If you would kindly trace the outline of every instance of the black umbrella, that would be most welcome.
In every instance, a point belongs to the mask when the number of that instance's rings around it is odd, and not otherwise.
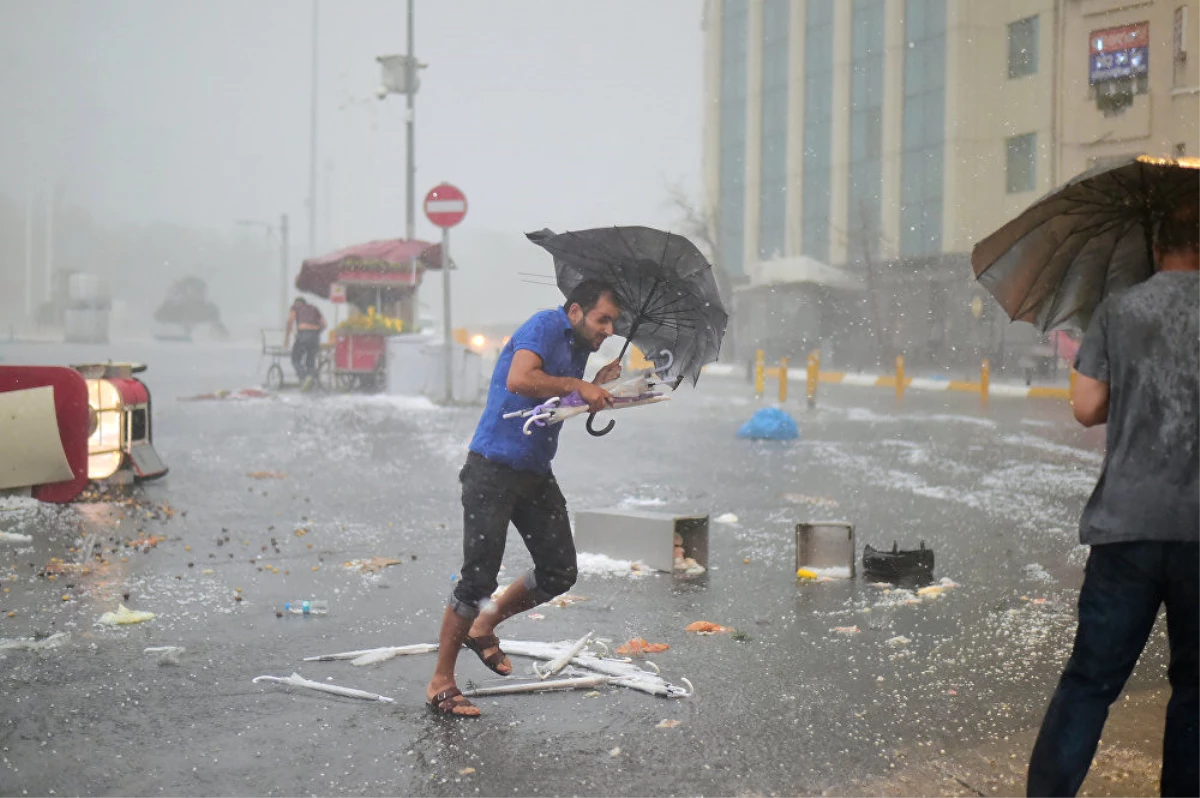
[[[711,265],[690,241],[682,236],[640,226],[589,229],[556,234],[549,230],[526,234],[529,239],[554,255],[557,286],[566,296],[583,281],[593,278],[611,284],[623,311],[615,326],[615,333],[627,338],[621,356],[632,341],[661,370],[660,378],[675,385],[689,376],[695,385],[704,364],[717,360],[727,321]]]
[[[1182,201],[1194,201],[1200,191],[1200,161],[1193,158],[1175,160],[1140,156],[1084,172],[1043,197],[1018,216],[975,246],[971,259],[975,275],[1013,320],[1028,321],[1044,331],[1065,326],[1084,330],[1102,299],[1151,277],[1154,272],[1151,238],[1155,224]]]

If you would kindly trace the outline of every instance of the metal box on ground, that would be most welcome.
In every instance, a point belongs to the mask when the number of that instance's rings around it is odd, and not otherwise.
[[[679,534],[682,540],[683,557],[693,559],[701,566],[708,567],[708,515],[678,515],[663,513],[609,509],[576,512],[574,531],[577,551],[602,554],[617,559],[640,561],[655,570],[673,572],[675,535]]]
[[[797,570],[805,567],[812,568],[849,567],[850,578],[854,578],[856,572],[855,563],[855,541],[853,524],[842,521],[823,521],[819,522],[801,522],[796,525],[796,554],[795,565]]]

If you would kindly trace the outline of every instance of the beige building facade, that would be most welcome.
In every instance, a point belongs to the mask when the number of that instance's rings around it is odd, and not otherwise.
[[[762,259],[805,255],[838,266],[861,258],[864,248],[882,260],[969,252],[974,243],[1054,186],[1096,163],[1129,154],[1200,155],[1200,51],[1188,55],[1189,45],[1200,49],[1200,4],[1170,0],[708,0],[704,14],[707,112],[704,127],[704,185],[721,244],[720,261],[732,275],[748,275]],[[1090,80],[1098,33],[1126,31],[1126,42],[1109,42],[1110,53],[1147,48],[1137,75]]]
[[[1200,154],[1200,41],[1200,0],[707,0],[704,13],[706,110],[704,130],[704,187],[719,246],[715,259],[737,284],[752,288],[765,261],[807,258],[856,273],[871,285],[923,284],[911,298],[859,308],[893,339],[893,350],[941,346],[949,335],[995,337],[991,327],[983,331],[967,261],[972,245],[1057,185],[1089,167],[1129,154],[1192,155]],[[973,305],[975,330],[929,330],[911,319],[971,326],[953,317]],[[828,336],[812,332],[780,349],[793,349]],[[734,330],[745,350],[747,330]]]

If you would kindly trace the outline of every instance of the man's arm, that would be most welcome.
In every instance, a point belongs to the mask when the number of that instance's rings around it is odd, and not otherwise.
[[[1109,400],[1109,383],[1077,373],[1075,382],[1071,394],[1071,403],[1076,420],[1086,427],[1107,423]]]
[[[564,396],[573,391],[578,391],[583,399],[587,401],[591,410],[598,411],[612,405],[612,396],[597,385],[572,377],[555,377],[544,372],[542,358],[534,352],[526,349],[517,349],[514,353],[506,381],[506,387],[511,392],[528,398],[543,399],[555,396]]]

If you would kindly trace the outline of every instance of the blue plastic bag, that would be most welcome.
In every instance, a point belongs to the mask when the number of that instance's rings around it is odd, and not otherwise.
[[[798,427],[790,415],[781,409],[772,407],[767,407],[759,410],[737,430],[737,438],[744,439],[790,440],[799,438]]]

